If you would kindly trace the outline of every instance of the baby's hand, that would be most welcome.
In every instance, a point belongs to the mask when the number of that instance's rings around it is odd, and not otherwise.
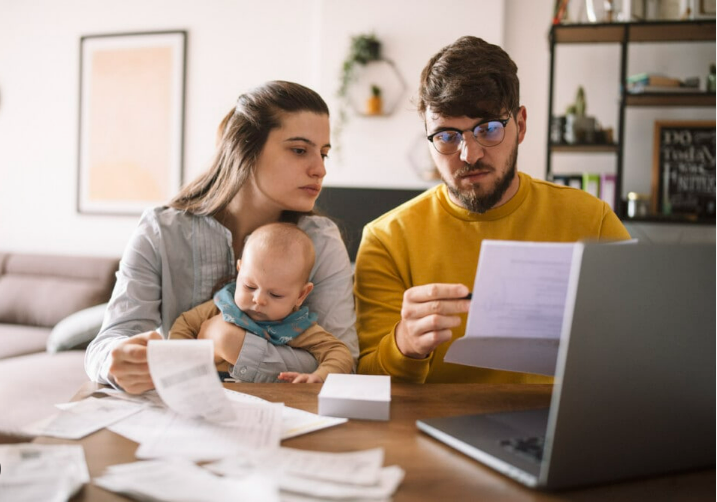
[[[278,375],[279,380],[287,381],[293,383],[323,383],[323,379],[317,375],[313,374],[300,373],[296,372],[282,372]]]

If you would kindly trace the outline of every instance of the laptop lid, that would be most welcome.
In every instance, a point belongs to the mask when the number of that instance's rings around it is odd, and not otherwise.
[[[657,245],[603,246],[595,244],[576,248],[561,341],[539,485],[555,488],[595,483],[714,465],[715,421],[715,245]]]
[[[529,486],[563,488],[710,465],[714,465],[715,381],[715,245],[681,246],[607,246],[596,244],[575,247],[556,373],[556,380],[550,410],[449,417],[417,421],[419,429]],[[527,438],[542,432],[546,440],[541,462],[526,462],[525,456],[512,452],[504,445],[515,439]]]

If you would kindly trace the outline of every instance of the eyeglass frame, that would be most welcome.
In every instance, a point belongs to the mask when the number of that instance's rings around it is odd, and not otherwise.
[[[455,128],[443,128],[431,134],[426,136],[426,140],[430,141],[436,151],[442,155],[453,155],[461,151],[462,144],[465,144],[465,139],[464,134],[470,132],[475,140],[484,148],[488,148],[500,145],[505,138],[505,130],[508,123],[513,116],[512,112],[506,119],[491,118],[481,121],[472,127],[464,130],[462,130]],[[503,129],[503,137],[498,143],[491,145],[483,145],[478,139],[474,132],[477,128],[491,122],[499,122]],[[460,134],[461,140],[455,152],[449,153],[443,153],[437,148],[433,140],[435,136],[445,132],[455,132]]]

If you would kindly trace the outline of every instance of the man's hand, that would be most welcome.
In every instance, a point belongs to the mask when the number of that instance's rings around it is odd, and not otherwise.
[[[226,361],[232,365],[235,365],[242,348],[245,335],[245,330],[231,323],[224,321],[221,314],[217,314],[202,323],[197,339],[209,339],[214,341],[215,363]]]
[[[397,346],[402,353],[408,357],[419,359],[425,358],[439,345],[450,340],[452,336],[451,329],[460,325],[461,319],[457,314],[469,312],[470,302],[466,297],[469,293],[469,289],[463,284],[428,284],[411,288],[405,291],[401,312],[401,320],[397,326],[395,332]]]
[[[323,383],[323,379],[317,375],[313,374],[302,373],[294,372],[281,372],[278,377],[279,380],[288,381],[292,383]]]
[[[112,359],[109,370],[109,374],[120,387],[130,394],[139,394],[154,388],[147,361],[147,344],[150,339],[162,340],[162,336],[158,333],[153,331],[142,333],[128,338],[116,346],[111,353]]]

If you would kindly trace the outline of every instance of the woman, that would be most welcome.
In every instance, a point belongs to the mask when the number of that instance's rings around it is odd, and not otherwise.
[[[215,287],[234,273],[236,260],[241,254],[245,238],[255,229],[268,222],[293,221],[310,236],[316,249],[316,263],[309,279],[316,285],[305,303],[317,315],[319,324],[346,344],[355,360],[358,354],[352,290],[352,272],[347,252],[336,225],[328,219],[311,214],[326,172],[324,162],[330,148],[329,114],[327,105],[317,93],[298,84],[274,80],[241,96],[233,113],[223,126],[215,157],[209,169],[181,190],[168,206],[145,211],[123,255],[116,284],[100,333],[87,349],[85,360],[86,371],[92,380],[118,387],[134,395],[154,388],[147,365],[146,346],[148,341],[166,336],[172,324],[181,313],[209,299]],[[203,324],[199,337],[213,339],[217,355],[237,357],[231,375],[238,380],[252,382],[274,381],[280,371],[312,373],[317,363],[309,353],[284,346],[275,346],[257,336],[245,336],[240,328],[230,328],[217,317]]]

